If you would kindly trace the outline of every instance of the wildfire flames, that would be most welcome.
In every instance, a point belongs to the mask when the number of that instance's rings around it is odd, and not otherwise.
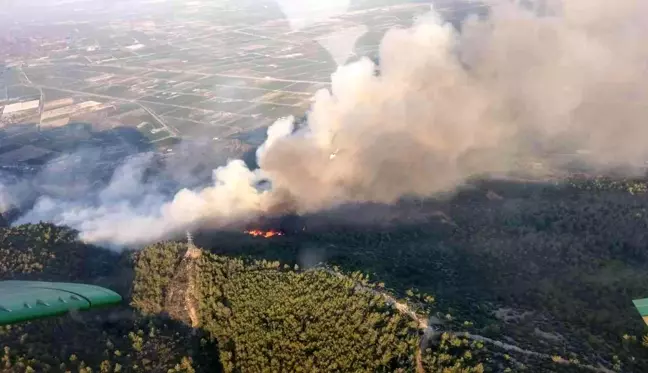
[[[268,238],[278,236],[282,236],[283,234],[284,233],[276,230],[267,230],[269,231],[260,230],[254,229],[256,230],[247,230],[243,232],[247,234],[256,237]]]

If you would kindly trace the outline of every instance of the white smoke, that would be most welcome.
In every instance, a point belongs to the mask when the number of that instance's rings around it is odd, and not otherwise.
[[[333,17],[341,15],[345,13],[349,7],[351,2],[350,0],[331,0],[327,1],[313,0],[277,0],[283,12],[287,18],[293,31],[298,31],[319,22],[328,20]]]
[[[345,28],[323,36],[316,39],[319,44],[327,50],[338,66],[343,65],[354,53],[354,46],[358,39],[368,32],[368,28],[362,24]]]
[[[3,184],[0,184],[0,214],[2,214],[6,212],[12,208],[15,204],[13,197],[8,187]]]
[[[648,3],[634,0],[620,0],[613,3],[606,0],[555,0],[543,17],[503,1],[493,1],[489,19],[466,21],[460,34],[433,12],[417,20],[411,28],[389,30],[380,47],[380,74],[368,58],[340,68],[332,77],[331,89],[317,92],[306,126],[295,129],[291,118],[281,119],[268,129],[268,139],[257,152],[259,170],[249,170],[242,161],[234,160],[215,171],[212,186],[196,190],[181,189],[172,200],[165,200],[140,183],[135,160],[122,167],[96,205],[61,204],[44,198],[22,221],[48,220],[80,229],[83,240],[120,245],[136,245],[152,242],[198,226],[219,227],[236,220],[252,218],[282,205],[298,212],[311,212],[353,202],[392,203],[405,196],[429,196],[449,191],[473,176],[517,170],[514,156],[539,157],[551,148],[570,151],[588,149],[592,165],[607,167],[643,162],[648,155],[646,144],[648,109],[648,48],[642,38],[648,26]],[[263,180],[270,181],[271,189],[256,187]]]
[[[325,22],[340,22],[339,16],[344,15],[348,10],[351,4],[351,0],[332,0],[328,1],[312,0],[277,0],[278,4],[288,20],[292,31],[297,32],[306,28]],[[367,27],[363,25],[339,25],[334,32],[322,36],[315,39],[326,50],[336,63],[339,66],[343,64],[355,53],[353,51],[356,41],[368,31]]]

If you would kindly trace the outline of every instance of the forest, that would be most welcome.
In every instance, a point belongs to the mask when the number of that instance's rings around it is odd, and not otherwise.
[[[644,181],[601,178],[573,179],[567,182],[537,183],[489,180],[473,183],[446,200],[411,201],[398,213],[425,217],[409,221],[398,215],[387,224],[323,224],[320,217],[303,217],[306,229],[266,239],[237,232],[202,232],[195,234],[195,245],[185,242],[161,242],[139,250],[112,251],[80,242],[74,230],[45,223],[0,228],[0,276],[4,279],[20,279],[83,282],[105,286],[122,294],[126,301],[119,307],[12,325],[0,328],[0,372],[367,372],[580,372],[593,371],[648,372],[648,329],[634,309],[630,300],[648,296],[647,260],[648,190]]]

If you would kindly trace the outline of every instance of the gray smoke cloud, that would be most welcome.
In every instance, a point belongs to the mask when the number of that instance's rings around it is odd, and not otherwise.
[[[104,186],[98,183],[90,184],[86,178],[74,181],[59,178],[50,174],[56,170],[63,169],[86,163],[95,152],[82,151],[51,161],[35,179],[34,185],[39,187],[41,197],[37,199],[31,210],[17,220],[15,224],[43,221],[47,221],[57,224],[70,226],[80,231],[81,238],[87,241],[118,247],[131,242],[148,242],[162,237],[167,227],[157,222],[149,226],[160,208],[168,199],[165,194],[161,193],[157,185],[144,179],[145,172],[153,160],[153,153],[142,153],[129,157],[115,170],[109,182]],[[120,232],[120,236],[115,239],[101,234],[105,229]],[[76,174],[86,175],[88,170],[77,170]],[[64,175],[76,172],[61,172]]]
[[[332,76],[331,89],[317,92],[306,126],[295,128],[292,118],[282,118],[268,129],[268,139],[257,151],[259,169],[249,170],[241,160],[234,160],[213,172],[213,184],[206,188],[182,189],[170,200],[147,192],[151,188],[140,185],[137,176],[138,162],[125,164],[95,206],[62,205],[43,199],[22,221],[48,220],[78,228],[84,240],[119,245],[145,244],[198,226],[221,227],[233,221],[250,219],[283,206],[300,213],[317,211],[348,203],[369,202],[393,203],[406,196],[428,197],[451,191],[473,176],[521,171],[516,160],[522,157],[541,158],[549,152],[587,150],[589,164],[602,170],[644,162],[648,153],[646,142],[648,110],[648,46],[641,40],[648,26],[648,3],[636,0],[545,0],[542,14],[504,0],[491,0],[489,18],[467,20],[459,33],[434,11],[416,20],[412,28],[388,30],[380,47],[380,74],[368,58],[339,68]],[[269,181],[270,188],[257,188],[261,181]]]

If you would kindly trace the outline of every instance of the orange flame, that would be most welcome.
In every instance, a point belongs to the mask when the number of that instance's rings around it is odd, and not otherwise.
[[[282,232],[274,230],[262,231],[264,230],[258,230],[254,229],[256,230],[247,230],[243,232],[252,236],[257,237],[268,238],[276,236],[282,236],[283,234]]]

